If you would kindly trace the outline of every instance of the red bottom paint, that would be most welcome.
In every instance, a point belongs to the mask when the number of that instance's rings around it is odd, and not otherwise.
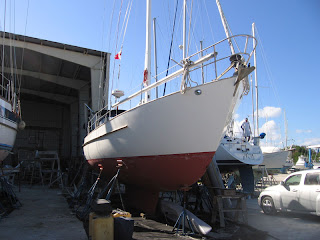
[[[108,179],[114,176],[117,170],[117,159],[122,159],[124,164],[121,169],[119,176],[119,180],[128,186],[128,193],[130,201],[136,205],[136,208],[143,210],[147,213],[154,213],[157,204],[159,191],[168,191],[177,190],[185,186],[189,186],[195,183],[198,179],[202,177],[211,161],[215,152],[203,152],[201,153],[175,154],[171,155],[144,156],[140,157],[133,157],[102,159],[96,159],[88,160],[88,163],[92,166],[98,169],[98,164],[103,165],[103,173]]]

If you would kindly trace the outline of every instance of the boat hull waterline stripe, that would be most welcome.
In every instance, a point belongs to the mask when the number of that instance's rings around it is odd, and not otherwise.
[[[1,143],[0,144],[0,149],[2,150],[6,150],[10,151],[13,147],[13,146]]]

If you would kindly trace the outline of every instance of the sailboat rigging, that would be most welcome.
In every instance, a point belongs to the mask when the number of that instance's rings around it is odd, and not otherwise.
[[[265,125],[262,126],[262,129],[265,128],[264,130],[266,134],[266,142],[261,148],[263,155],[263,165],[268,169],[283,169],[292,166],[290,159],[290,156],[292,151],[291,147],[290,150],[287,145],[287,132],[285,132],[286,137],[285,142],[286,143],[284,149],[280,149],[280,147],[274,146],[269,146],[268,141],[269,136],[272,136],[272,132],[268,125],[268,119]],[[259,136],[259,94],[257,71],[255,71],[255,92],[256,116],[256,121],[254,121],[254,125],[256,130],[256,136]],[[252,27],[253,36],[255,37],[257,29],[253,22]],[[256,53],[254,50],[254,63],[257,67],[256,58]],[[285,129],[286,129],[286,119],[284,119]],[[285,113],[284,111],[284,118],[286,118]],[[260,38],[259,41],[262,42]],[[261,48],[263,48],[261,43]],[[262,53],[265,51],[261,51]]]
[[[252,166],[261,164],[263,160],[263,156],[259,144],[260,137],[255,134],[255,126],[254,129],[254,133],[252,141],[247,141],[246,138],[240,137],[234,131],[234,121],[233,116],[229,123],[224,135],[221,140],[220,144],[214,156],[213,161],[217,163],[219,167],[220,171],[225,172],[233,171],[236,169],[251,169],[246,171],[246,172],[250,171],[253,178],[252,167]],[[224,15],[220,4],[218,0],[217,0],[217,4],[219,9],[220,15],[224,28],[226,36],[230,39],[230,30],[226,19]],[[254,22],[252,25],[253,43],[253,48],[256,44],[254,29]],[[233,54],[235,50],[231,41],[228,41],[231,51]],[[254,60],[254,64],[256,67],[256,47],[253,51]],[[246,91],[244,91],[243,95],[248,95],[250,86],[246,86]],[[253,118],[254,120],[254,111],[253,94],[252,96]],[[255,71],[255,79],[257,84],[257,71]],[[248,176],[241,176],[242,178],[246,178]],[[245,84],[250,84],[247,80]],[[251,186],[251,191],[255,190]],[[253,187],[253,180],[252,178],[252,185]],[[256,100],[256,105],[258,102]]]

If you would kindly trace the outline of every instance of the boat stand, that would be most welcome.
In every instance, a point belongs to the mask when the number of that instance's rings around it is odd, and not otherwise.
[[[22,206],[21,202],[18,199],[12,188],[12,187],[8,182],[6,178],[2,176],[0,176],[0,182],[1,188],[0,192],[3,196],[2,195],[1,200],[7,200],[5,201],[9,204],[9,208],[17,209],[18,208]],[[1,201],[0,203],[0,218],[3,214],[4,216],[7,212],[6,206],[2,205]]]
[[[260,177],[255,183],[255,187],[259,192],[259,187],[260,189],[260,193],[265,188],[268,186],[276,185],[278,184],[276,180],[273,175],[273,174],[268,173],[267,169],[265,165],[258,165],[258,167],[257,172],[260,173]]]
[[[185,187],[179,190],[183,191],[183,210],[179,216],[176,222],[172,231],[174,232],[174,231],[178,234],[185,235],[189,235],[194,234],[194,230],[189,216],[186,209],[187,193],[191,188],[192,187]],[[186,229],[186,225],[185,222],[187,219],[187,222],[191,231],[192,232],[188,232]]]
[[[102,165],[99,164],[100,172],[95,182],[89,190],[87,198],[86,203],[81,213],[78,213],[78,217],[81,219],[83,219],[88,215],[91,210],[91,205],[93,201],[93,197],[95,190],[96,187],[100,178],[103,169]],[[107,200],[109,200],[113,191],[115,183],[117,182],[117,178],[123,165],[123,164],[122,160],[117,160],[117,166],[116,166],[118,169],[116,175],[111,179],[107,185],[101,192],[98,196],[97,199],[98,199],[102,198],[107,191],[108,190],[107,196],[104,198]],[[79,209],[78,207],[77,212],[79,212],[78,209]],[[121,200],[122,202],[122,197]]]
[[[87,199],[84,207],[80,213],[79,209],[81,206],[81,205],[78,207],[76,211],[77,215],[80,219],[84,219],[89,213],[91,208],[91,204],[93,199],[93,194],[94,196],[95,189],[100,179],[101,174],[103,170],[103,169],[102,165],[99,165],[99,167],[100,171],[98,176],[95,182],[91,187],[88,192],[87,197]]]
[[[110,200],[111,196],[113,192],[114,186],[115,188],[115,184],[117,184],[117,186],[121,202],[123,210],[125,210],[122,197],[120,190],[119,184],[118,181],[118,177],[121,169],[123,165],[124,164],[122,160],[117,160],[117,172],[111,179],[107,185],[101,192],[98,196],[98,199],[104,198],[106,200]],[[105,193],[107,192],[107,194]],[[106,194],[106,197],[105,195]]]

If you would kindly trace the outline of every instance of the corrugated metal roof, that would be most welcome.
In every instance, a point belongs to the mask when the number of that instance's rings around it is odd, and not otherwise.
[[[35,44],[58,49],[62,49],[73,52],[82,53],[83,58],[95,56],[99,59],[107,55],[107,53],[90,49],[64,44],[10,33],[5,32],[5,38],[15,40],[12,42],[14,49],[12,51],[12,46],[6,45],[0,48],[0,58],[5,57],[5,75],[9,78],[13,68],[16,69],[19,75],[21,91],[21,99],[26,98],[32,99],[41,98],[48,92],[48,96],[55,94],[61,96],[78,97],[78,90],[82,87],[91,83],[91,75],[90,68],[64,59],[47,54],[45,54],[45,51],[40,52],[22,47],[23,45],[17,42],[17,41]],[[10,59],[14,53],[14,68]],[[3,36],[4,32],[0,32],[0,43]],[[50,100],[55,101],[55,99]]]
[[[18,41],[27,42],[41,45],[46,46],[53,47],[59,49],[63,49],[76,52],[87,54],[95,56],[101,56],[101,54],[105,54],[108,52],[99,51],[91,49],[65,44],[47,40],[30,37],[11,33],[5,32],[5,38],[9,38],[14,39]],[[0,31],[0,34],[3,39],[3,37],[4,31]]]

